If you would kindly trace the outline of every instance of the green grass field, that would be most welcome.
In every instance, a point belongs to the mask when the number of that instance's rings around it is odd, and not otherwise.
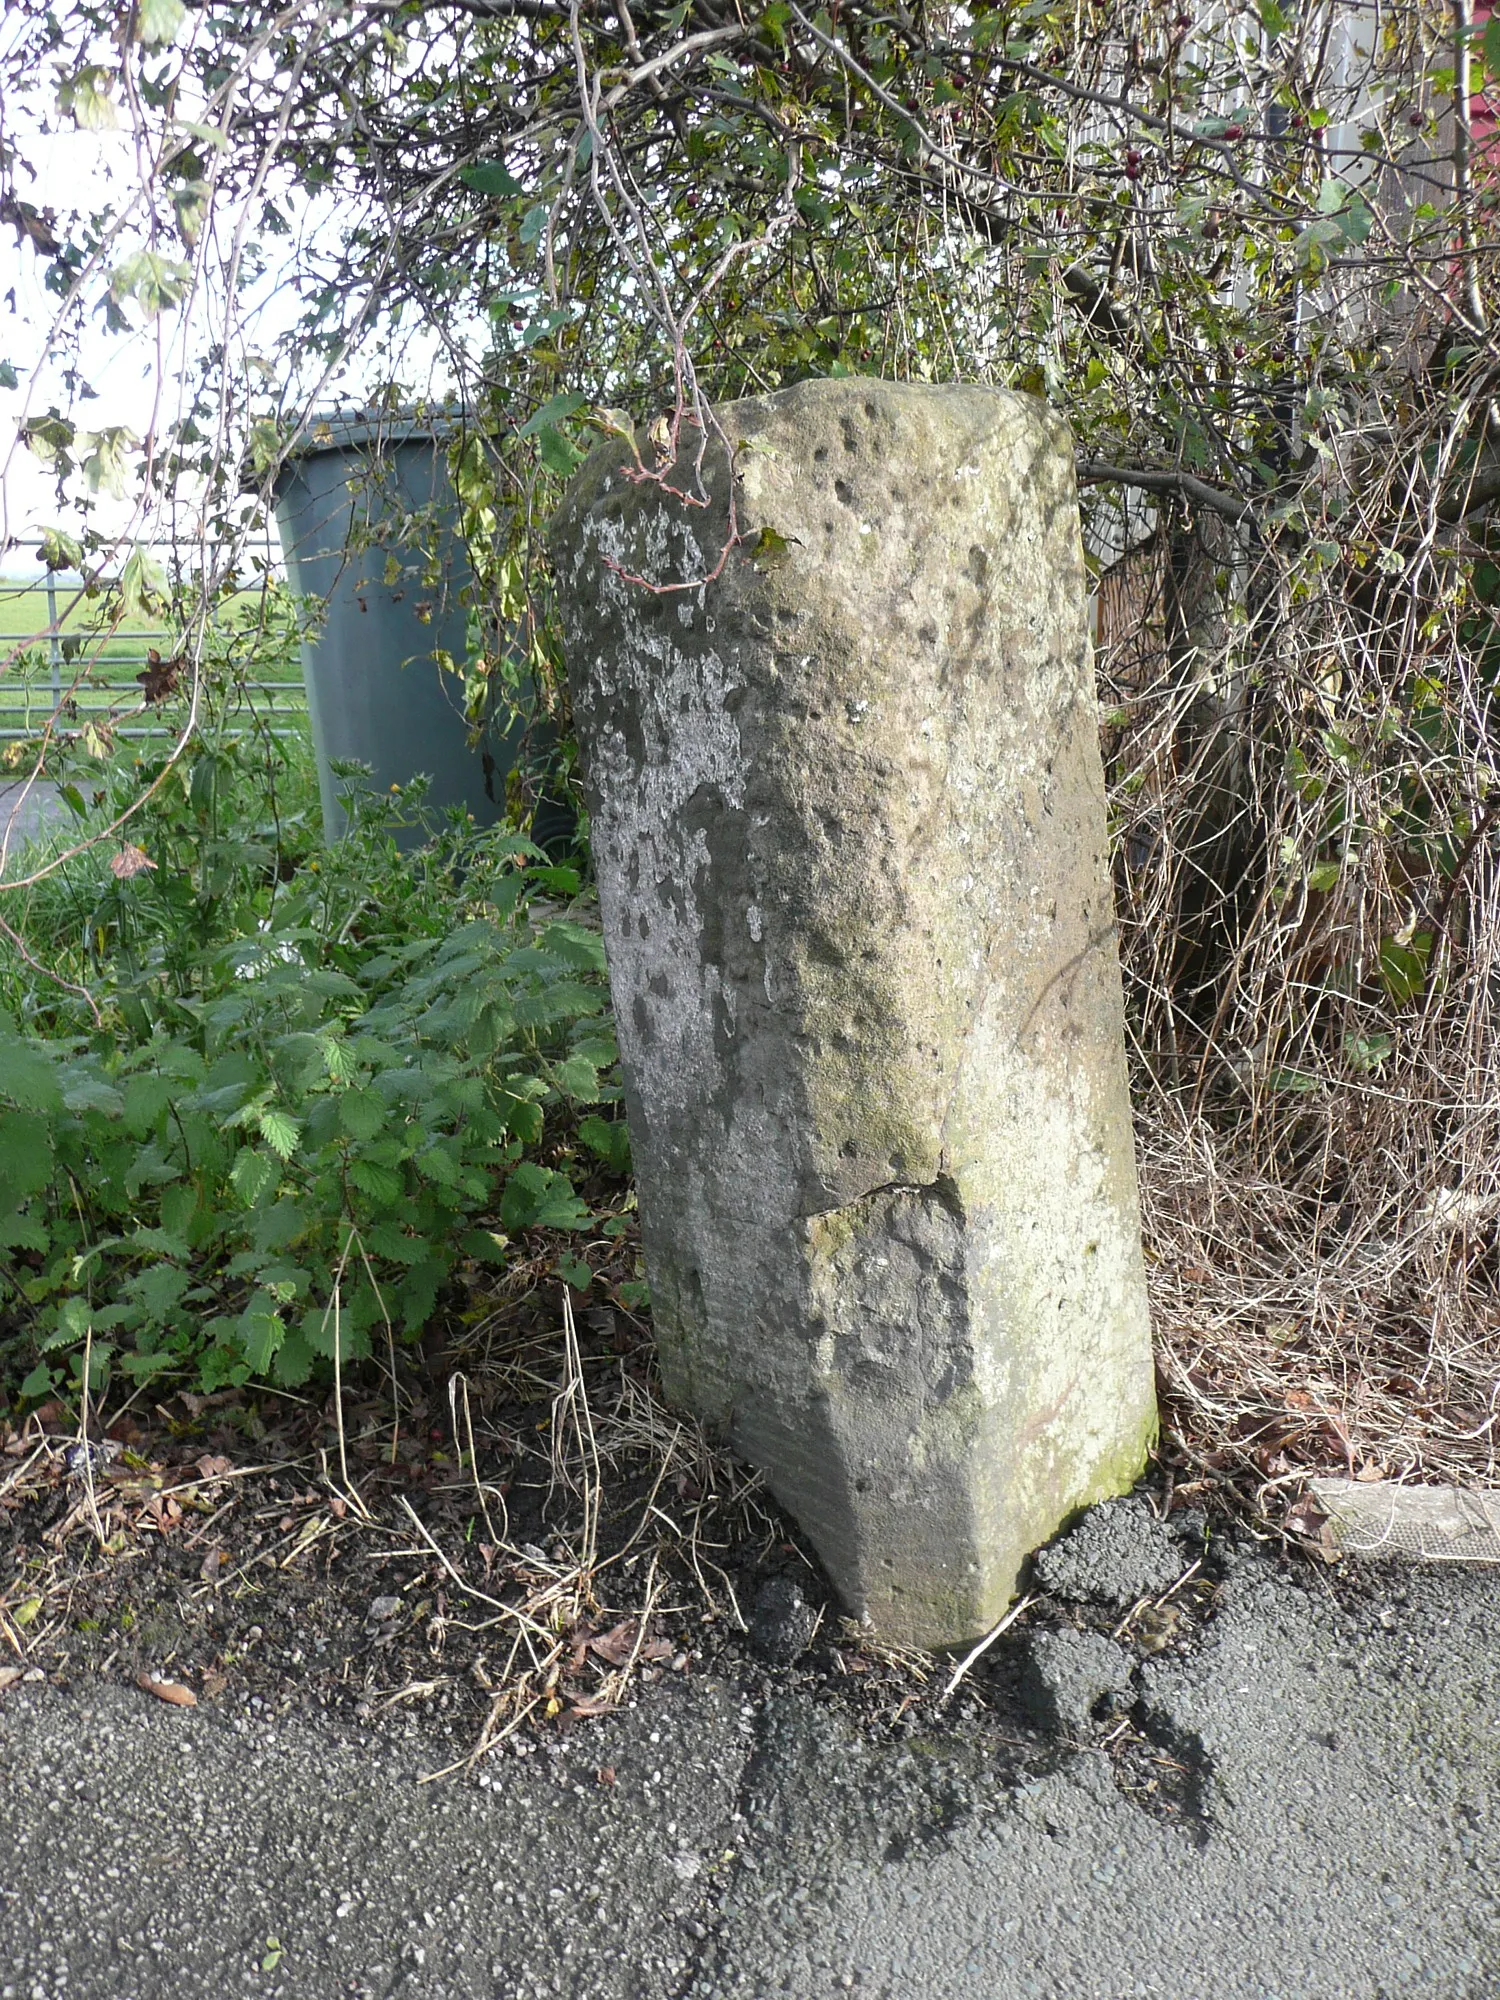
[[[105,637],[100,632],[100,601],[87,599],[75,588],[57,590],[59,621],[69,665],[85,652],[94,670],[114,678],[113,669],[129,678],[143,665],[148,647],[162,648],[167,635],[161,627],[134,621]],[[0,676],[16,671],[22,653],[32,656],[26,664],[45,673],[48,659],[49,606],[44,585],[0,576]],[[246,589],[221,608],[215,620],[221,633],[238,635],[247,643],[262,613],[262,593]],[[245,677],[265,683],[301,683],[301,663],[278,644],[264,648]]]

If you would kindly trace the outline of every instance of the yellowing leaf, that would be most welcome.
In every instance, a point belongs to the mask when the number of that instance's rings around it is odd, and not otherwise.
[[[186,11],[182,0],[138,0],[135,17],[135,33],[138,40],[148,46],[159,46],[174,41],[183,24]]]

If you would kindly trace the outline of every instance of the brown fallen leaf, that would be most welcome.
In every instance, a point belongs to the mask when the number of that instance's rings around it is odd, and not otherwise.
[[[13,1666],[0,1667],[0,1691],[22,1680],[24,1668]]]
[[[612,1666],[623,1666],[634,1656],[640,1662],[653,1662],[671,1658],[676,1649],[671,1642],[663,1639],[649,1640],[636,1649],[639,1620],[625,1619],[605,1633],[588,1639],[588,1651]]]
[[[623,1666],[634,1651],[639,1623],[631,1618],[617,1624],[605,1633],[593,1637],[587,1642],[589,1651],[612,1666]]]
[[[149,1673],[143,1673],[137,1677],[137,1686],[169,1704],[181,1707],[192,1707],[197,1705],[197,1695],[184,1685]]]

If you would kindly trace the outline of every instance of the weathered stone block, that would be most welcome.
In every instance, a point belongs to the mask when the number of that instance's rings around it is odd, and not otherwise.
[[[1070,438],[1038,401],[998,391],[845,381],[808,383],[718,412],[734,450],[704,453],[705,507],[638,478],[623,442],[599,447],[570,488],[553,536],[622,1055],[655,1322],[667,1392],[727,1435],[807,1530],[850,1609],[891,1639],[957,1644],[989,1628],[1012,1595],[1021,1561],[1081,1505],[1130,1487],[1155,1423],[1085,587]],[[695,470],[680,463],[668,482],[690,490]]]

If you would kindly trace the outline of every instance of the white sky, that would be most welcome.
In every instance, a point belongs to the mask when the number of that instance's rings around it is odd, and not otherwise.
[[[182,309],[145,324],[133,304],[125,307],[133,329],[128,335],[106,329],[101,308],[108,272],[101,269],[91,287],[98,301],[89,312],[78,346],[78,370],[94,397],[71,396],[64,376],[71,354],[47,351],[59,301],[45,287],[46,260],[7,228],[0,231],[0,360],[8,361],[20,379],[16,390],[0,389],[0,575],[30,577],[42,574],[34,553],[41,529],[51,526],[77,536],[85,521],[111,536],[152,541],[194,532],[192,493],[179,492],[175,519],[144,516],[136,497],[141,489],[133,459],[124,500],[89,494],[78,474],[59,503],[56,476],[17,436],[17,426],[55,407],[84,430],[124,424],[139,437],[161,434],[182,409],[187,363],[224,329],[212,287],[206,286]],[[27,134],[24,149],[38,176],[22,195],[41,208],[96,210],[128,200],[137,182],[131,137],[124,131],[100,134],[68,130]],[[267,275],[236,319],[230,350],[242,359],[252,340],[267,356],[292,325],[299,307],[283,267]],[[430,380],[438,360],[437,343],[418,334],[406,343],[405,367],[416,384]],[[331,230],[331,221],[302,204],[303,237]],[[219,242],[226,242],[236,219],[221,202],[215,219]],[[357,366],[344,378],[342,401],[358,400],[361,371]],[[263,382],[268,404],[285,379],[284,369]],[[279,240],[282,251],[295,260],[296,237]],[[179,241],[168,246],[174,255],[187,255]]]

